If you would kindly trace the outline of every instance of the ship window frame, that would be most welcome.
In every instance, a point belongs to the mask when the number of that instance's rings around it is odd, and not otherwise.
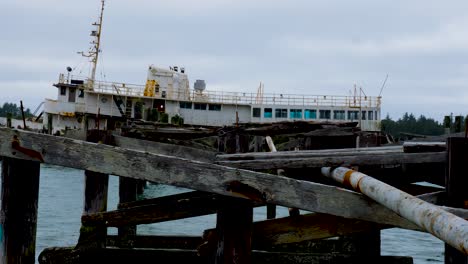
[[[84,89],[79,89],[79,92],[78,97],[80,98],[84,98]]]
[[[333,113],[333,119],[336,120],[346,120],[346,111],[344,110],[334,110]]]
[[[255,106],[252,110],[252,117],[259,118],[261,117],[261,108],[257,108]]]
[[[374,116],[372,115],[374,115],[374,111],[368,111],[368,120],[374,120]]]
[[[319,110],[319,119],[331,119],[331,110],[326,109],[323,109]]]
[[[304,109],[304,118],[307,119],[317,119],[317,110],[315,109]]]
[[[359,120],[359,111],[353,110],[348,110],[347,113],[347,119],[350,120]]]
[[[194,110],[207,110],[207,104],[205,103],[194,103]]]
[[[264,118],[272,118],[273,116],[273,109],[271,108],[264,108]]]
[[[286,108],[279,108],[275,109],[275,118],[288,118],[288,109]]]
[[[192,102],[188,102],[182,101],[180,102],[179,103],[179,107],[182,109],[192,109]]]
[[[156,95],[157,94],[159,94],[160,90],[160,85],[157,83],[155,83],[155,87],[154,87]]]
[[[367,116],[366,115],[366,111],[361,111],[361,120],[366,120]]]
[[[60,87],[60,95],[65,96],[66,96],[66,87]]]
[[[211,111],[221,111],[221,104],[208,104],[208,110]]]
[[[289,115],[290,119],[302,119],[302,109],[290,109],[289,111]]]

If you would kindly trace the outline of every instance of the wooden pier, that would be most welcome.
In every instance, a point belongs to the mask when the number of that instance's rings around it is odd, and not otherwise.
[[[278,129],[248,128],[232,128],[216,133],[216,151],[205,150],[199,145],[175,145],[126,137],[102,131],[89,131],[85,141],[0,127],[0,156],[2,160],[2,179],[0,233],[0,263],[34,263],[37,216],[37,207],[41,162],[84,170],[85,185],[84,204],[80,233],[76,246],[69,248],[46,248],[39,256],[39,263],[156,263],[413,263],[412,257],[380,256],[380,230],[395,227],[431,233],[446,242],[445,263],[468,263],[468,179],[464,169],[468,160],[468,138],[449,138],[447,142],[417,143],[395,146],[382,146],[361,148],[352,132],[339,133],[341,145],[323,144],[336,149],[315,149],[314,136],[324,140],[317,128],[288,127],[283,134],[301,133],[300,151],[277,151],[269,135],[282,135]],[[197,237],[143,236],[138,234],[138,225],[208,215],[217,214],[216,225]],[[137,201],[137,191],[140,181],[151,182],[188,188],[193,192]],[[107,211],[108,175],[120,176],[119,203],[117,210]],[[268,207],[268,219],[253,222],[253,207]],[[276,218],[274,208],[278,205],[290,208],[290,217]],[[107,235],[107,227],[118,227],[118,236]],[[436,184],[441,188],[416,185],[420,180]],[[340,183],[330,178],[341,179]]]

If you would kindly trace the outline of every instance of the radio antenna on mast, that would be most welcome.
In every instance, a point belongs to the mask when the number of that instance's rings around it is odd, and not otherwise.
[[[80,54],[85,57],[91,58],[90,59],[92,66],[90,78],[91,85],[90,88],[93,89],[93,84],[94,84],[97,66],[98,58],[100,50],[100,46],[101,42],[100,40],[102,29],[102,25],[104,8],[105,0],[101,0],[101,10],[99,18],[99,21],[92,24],[92,25],[97,27],[96,30],[91,31],[91,35],[95,39],[91,42],[92,46],[87,53],[83,52],[77,52]]]

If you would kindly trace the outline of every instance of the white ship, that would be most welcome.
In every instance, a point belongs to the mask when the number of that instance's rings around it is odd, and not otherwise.
[[[46,99],[44,106],[44,126],[49,133],[57,134],[67,129],[80,129],[85,131],[89,128],[110,129],[117,128],[125,121],[139,119],[147,120],[157,112],[159,117],[167,121],[183,119],[183,123],[187,125],[209,127],[248,123],[269,123],[291,121],[328,122],[335,123],[356,122],[362,131],[380,131],[381,107],[381,97],[366,96],[356,92],[351,96],[315,95],[265,94],[262,83],[255,93],[213,91],[205,90],[205,80],[196,80],[192,87],[184,68],[175,66],[164,68],[149,65],[146,85],[139,85],[94,80],[100,48],[100,41],[104,0],[102,6],[99,21],[93,24],[97,29],[90,34],[95,38],[89,52],[83,55],[90,58],[92,65],[91,77],[72,76],[70,72],[60,75],[57,84],[57,99]]]

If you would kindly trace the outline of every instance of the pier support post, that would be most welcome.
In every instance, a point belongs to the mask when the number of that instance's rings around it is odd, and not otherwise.
[[[7,264],[20,263],[24,264],[35,263],[35,250],[39,186],[40,163],[35,161],[30,161],[3,157],[1,183],[2,183],[1,200],[0,239],[0,263]]]
[[[85,186],[84,209],[83,214],[89,214],[107,211],[108,185],[109,175],[86,170],[85,173]],[[105,247],[105,243],[107,232],[107,228],[104,226],[82,226],[80,230],[80,235],[77,248],[101,248]],[[103,142],[105,139],[102,131],[96,130],[89,130],[87,136],[87,141],[92,142]]]
[[[142,195],[144,193],[144,189],[145,189],[147,183],[146,180],[136,180],[137,195]]]
[[[263,144],[265,140],[266,139],[262,136],[255,136],[254,139],[254,152],[263,152]],[[272,204],[267,204],[266,207],[266,215],[267,219],[272,219],[276,218],[276,205]],[[284,174],[284,170],[280,170],[278,170],[278,175],[282,175],[283,174],[279,174],[280,171]]]
[[[448,206],[468,209],[468,175],[466,171],[466,165],[468,162],[468,138],[454,138],[447,138],[448,162],[446,177],[446,188],[448,199]],[[468,264],[468,256],[464,254],[447,244],[445,244],[445,264]]]
[[[251,255],[252,245],[251,241],[253,225],[253,203],[248,200],[233,198],[227,198],[223,206],[217,213],[217,223],[216,230],[218,238],[217,249],[214,259],[216,264],[229,264],[240,263],[247,264],[251,263]],[[248,140],[248,135],[242,134],[237,130],[227,134],[222,142],[219,137],[219,151],[224,150],[228,153],[243,152],[247,152],[249,143]]]
[[[251,263],[251,240],[253,224],[253,210],[251,201],[240,199],[230,198],[225,201],[222,209],[218,211],[217,218],[217,224],[216,228],[218,237],[218,243],[215,261],[218,264],[228,264],[240,263],[247,264]]]
[[[137,200],[137,190],[138,180],[124,177],[119,177],[119,203],[131,202]],[[129,248],[133,247],[136,234],[138,228],[134,225],[132,226],[126,226],[118,228],[119,245],[121,247],[129,247]]]
[[[12,128],[12,115],[11,113],[7,113],[7,124],[6,124],[8,128]]]

